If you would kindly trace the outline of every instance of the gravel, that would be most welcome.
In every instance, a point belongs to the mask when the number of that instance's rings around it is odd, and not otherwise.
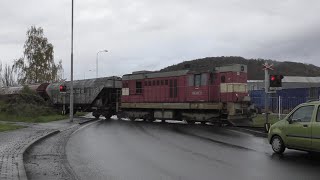
[[[24,160],[26,172],[29,179],[38,180],[44,180],[42,179],[51,180],[57,179],[62,180],[70,180],[77,179],[75,174],[73,172],[68,163],[65,152],[65,146],[70,136],[75,130],[79,128],[79,126],[69,129],[65,130],[57,134],[47,138],[33,145],[24,155]]]

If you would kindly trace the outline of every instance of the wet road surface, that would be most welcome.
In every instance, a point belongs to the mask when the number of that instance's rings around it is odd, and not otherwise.
[[[287,150],[283,156],[273,154],[272,150],[266,139],[238,131],[210,126],[177,124],[168,124],[109,120],[96,122],[78,130],[72,135],[67,144],[66,149],[67,158],[71,167],[77,175],[79,179],[146,180],[189,180],[236,179],[240,180],[257,179],[319,179],[320,175],[320,159],[318,155],[314,155],[304,152]]]

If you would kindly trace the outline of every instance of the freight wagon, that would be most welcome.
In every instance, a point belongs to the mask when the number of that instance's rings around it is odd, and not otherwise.
[[[122,86],[120,77],[105,77],[103,78],[99,78],[82,80],[78,80],[73,82],[74,104],[74,112],[79,111],[93,112],[93,117],[94,115],[98,119],[101,115],[109,118],[116,113],[118,107],[119,107],[118,103],[120,100],[120,91]],[[49,97],[51,102],[64,113],[68,113],[69,109],[70,101],[70,81],[66,82],[60,83],[52,83],[48,85],[46,91]],[[66,87],[65,92],[60,92],[63,91],[60,87]]]
[[[40,95],[40,96],[46,100],[48,100],[49,96],[48,98],[46,91],[46,87],[50,84],[48,83],[44,83],[40,84],[26,85],[27,88],[32,91]],[[4,87],[0,89],[0,95],[3,96],[15,96],[23,92],[24,86],[18,86],[16,87]]]

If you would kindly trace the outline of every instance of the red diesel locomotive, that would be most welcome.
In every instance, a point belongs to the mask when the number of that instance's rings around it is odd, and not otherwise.
[[[235,64],[215,68],[211,71],[197,72],[186,70],[167,72],[149,72],[145,71],[135,72],[133,74],[123,75],[122,80],[121,113],[121,117],[127,117],[132,120],[139,119],[144,119],[149,121],[153,121],[158,118],[163,121],[168,120],[184,120],[190,123],[200,122],[204,123],[208,122],[220,124],[224,124],[228,123],[234,125],[250,125],[251,110],[250,109],[250,97],[248,96],[247,81],[247,65]]]

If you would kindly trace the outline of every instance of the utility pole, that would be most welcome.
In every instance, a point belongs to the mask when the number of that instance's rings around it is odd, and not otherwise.
[[[73,99],[74,101],[73,96],[73,27],[74,19],[73,21],[74,17],[73,19],[74,13],[74,0],[72,0],[72,11],[71,22],[72,20],[71,25],[71,75],[70,80],[71,78],[70,87],[70,112],[69,110],[70,114],[70,122],[73,122],[73,116],[74,104]]]
[[[269,115],[268,117],[269,114],[269,102],[268,104],[269,96],[269,88],[270,84],[269,79],[269,70],[273,70],[272,65],[273,67],[273,64],[269,65],[267,62],[262,66],[264,66],[265,78],[264,83],[265,81],[265,119],[266,117],[265,126],[265,130],[267,133],[270,127],[269,119]]]

